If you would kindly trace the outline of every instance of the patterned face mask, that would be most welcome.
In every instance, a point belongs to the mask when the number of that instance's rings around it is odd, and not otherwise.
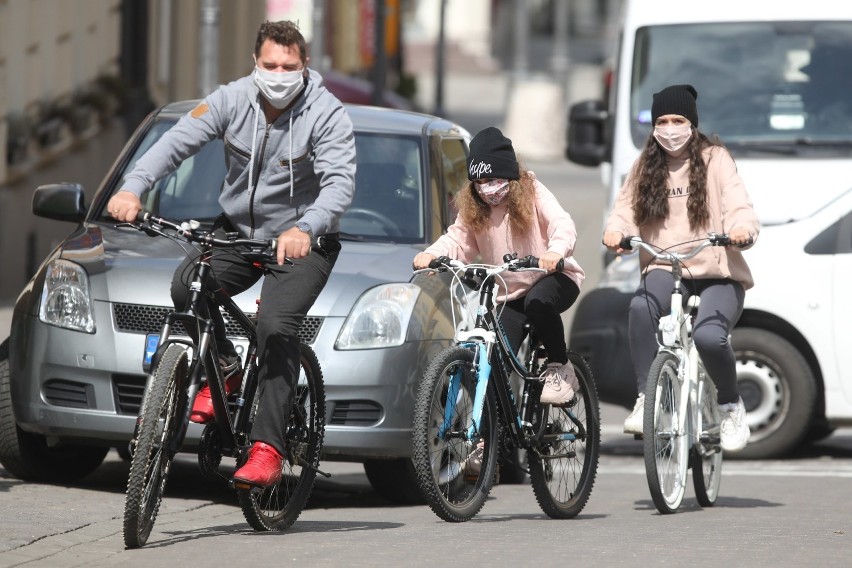
[[[490,205],[499,205],[505,198],[509,191],[509,179],[493,179],[489,181],[475,181],[474,185],[478,193],[483,200]]]

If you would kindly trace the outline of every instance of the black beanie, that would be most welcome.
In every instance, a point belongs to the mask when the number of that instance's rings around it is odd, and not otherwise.
[[[468,166],[468,179],[472,181],[480,179],[497,178],[516,180],[520,179],[519,167],[511,140],[504,136],[497,127],[488,127],[478,133],[472,140],[470,144],[470,151],[467,162]]]
[[[698,95],[696,90],[692,85],[686,84],[681,85],[674,85],[667,87],[653,95],[652,110],[652,125],[656,124],[656,120],[661,116],[671,114],[675,114],[683,116],[689,120],[693,126],[698,127],[698,114],[696,100]]]

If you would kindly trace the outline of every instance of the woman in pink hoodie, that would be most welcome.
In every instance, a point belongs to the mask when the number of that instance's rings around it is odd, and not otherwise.
[[[654,94],[651,113],[654,130],[624,183],[606,223],[602,244],[617,253],[625,252],[620,246],[624,236],[636,236],[663,249],[689,248],[712,232],[728,234],[734,246],[705,248],[684,267],[684,294],[699,294],[701,299],[694,326],[693,337],[706,369],[717,387],[718,399],[724,413],[721,425],[721,445],[724,450],[737,451],[746,446],[750,433],[745,417],[745,408],[737,390],[736,363],[729,336],[742,311],[745,291],[753,285],[752,277],[741,251],[756,240],[760,226],[731,154],[716,140],[712,140],[698,130],[697,91],[690,85],[672,85]],[[657,352],[656,333],[660,316],[669,313],[673,279],[669,265],[651,263],[648,255],[640,255],[642,279],[629,307],[629,328],[630,348],[639,394],[635,407],[624,423],[625,433],[641,434],[645,387],[651,364]]]
[[[529,320],[537,330],[547,352],[549,363],[542,377],[546,380],[540,401],[556,405],[569,403],[578,388],[577,378],[568,359],[562,315],[577,299],[585,274],[573,257],[577,229],[572,219],[549,190],[531,172],[520,168],[511,141],[496,127],[487,127],[472,139],[467,163],[469,181],[456,195],[455,204],[459,212],[455,221],[437,241],[413,259],[414,268],[426,268],[438,255],[469,262],[476,260],[490,264],[501,264],[505,253],[515,253],[520,257],[532,255],[540,258],[539,264],[547,273],[533,271],[504,273],[504,279],[509,289],[495,299],[506,302],[501,314],[501,323],[515,351],[521,345],[524,324]],[[561,259],[565,261],[561,271],[555,271]]]

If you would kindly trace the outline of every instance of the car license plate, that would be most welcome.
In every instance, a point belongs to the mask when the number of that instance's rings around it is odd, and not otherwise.
[[[146,336],[144,353],[143,358],[143,372],[149,372],[153,356],[156,352],[159,345],[160,334],[147,334]],[[240,339],[231,338],[236,350],[240,357],[244,359],[244,354],[248,346],[248,341]]]

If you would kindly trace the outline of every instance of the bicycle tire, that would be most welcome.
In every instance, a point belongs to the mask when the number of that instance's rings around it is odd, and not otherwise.
[[[277,485],[267,488],[237,489],[238,499],[245,518],[251,527],[258,531],[283,531],[290,527],[300,515],[311,495],[320,459],[324,435],[325,417],[325,392],[321,368],[315,352],[308,345],[300,344],[300,374],[296,388],[285,438],[286,448],[282,479]]]
[[[185,385],[188,366],[188,358],[185,348],[175,344],[168,346],[152,371],[140,411],[135,448],[132,455],[126,495],[123,528],[124,541],[127,548],[138,548],[146,543],[154,524],[165,488],[172,459],[176,450],[170,446],[187,404],[187,393],[179,389],[177,385]]]
[[[498,418],[492,385],[487,388],[481,419],[481,426],[478,441],[466,441],[463,434],[473,421],[473,404],[476,379],[473,350],[454,345],[441,351],[430,364],[416,395],[413,429],[413,461],[419,486],[425,500],[438,517],[449,522],[463,522],[469,520],[481,510],[493,485],[496,473],[501,425]],[[444,424],[451,378],[456,372],[460,373],[459,388],[451,407],[452,411],[446,434],[442,436],[440,430]],[[480,441],[484,443],[482,459],[478,472],[466,463]]]
[[[670,352],[662,352],[654,359],[650,369],[645,399],[643,434],[644,458],[648,485],[654,504],[660,513],[669,514],[676,512],[682,501],[685,490],[688,467],[688,455],[689,443],[687,432],[674,432],[672,425],[677,416],[681,394],[681,383],[678,377],[679,358]]]
[[[535,415],[546,420],[543,442],[535,449],[528,451],[530,470],[530,480],[535,497],[543,512],[552,518],[567,519],[576,517],[587,504],[595,482],[600,452],[600,411],[597,391],[591,370],[584,358],[575,352],[569,352],[569,359],[573,366],[579,382],[579,389],[574,404],[564,407],[545,405],[538,408]],[[564,435],[571,435],[570,439],[564,439]]]
[[[712,507],[715,503],[719,493],[721,482],[723,459],[723,454],[720,443],[720,433],[721,413],[718,407],[716,388],[705,372],[701,396],[699,423],[694,426],[699,429],[698,440],[692,449],[692,469],[693,483],[697,501],[703,507]]]

